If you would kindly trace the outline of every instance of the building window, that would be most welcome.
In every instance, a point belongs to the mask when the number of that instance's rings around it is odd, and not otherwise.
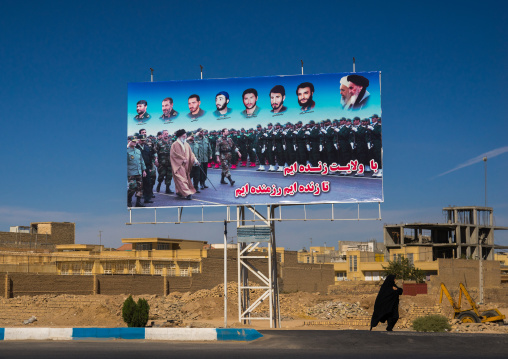
[[[349,258],[349,271],[352,272],[356,272],[357,270],[357,255],[350,255]]]
[[[407,258],[410,264],[413,265],[414,265],[414,255],[413,253],[409,253],[408,255],[407,253]]]
[[[80,275],[81,269],[80,263],[74,263],[72,266],[72,274],[75,275]]]
[[[163,264],[155,264],[154,273],[156,275],[162,275],[163,273]]]
[[[158,243],[157,246],[157,250],[170,250],[171,248],[170,249],[170,244],[168,243]]]
[[[152,250],[152,244],[150,243],[140,243],[136,244],[136,250],[140,251],[143,250]]]
[[[92,263],[86,262],[88,263],[84,263],[83,267],[84,271],[83,275],[92,275],[93,263]]]
[[[130,264],[128,265],[129,269],[129,274],[136,274],[136,265],[134,264]]]
[[[347,273],[345,272],[336,272],[335,275],[335,280],[338,281],[342,281],[346,280],[347,276]]]
[[[146,262],[142,264],[142,274],[151,274],[150,271],[150,263],[148,262]]]
[[[112,264],[110,263],[105,263],[104,266],[104,274],[112,274]]]
[[[69,272],[69,265],[65,263],[61,265],[61,274],[63,275],[67,275],[71,274]]]
[[[191,267],[192,273],[200,273],[200,267],[199,263],[195,263],[197,264],[193,264]]]
[[[180,269],[180,276],[184,277],[188,277],[189,276],[189,272],[188,268],[182,269],[184,268]]]

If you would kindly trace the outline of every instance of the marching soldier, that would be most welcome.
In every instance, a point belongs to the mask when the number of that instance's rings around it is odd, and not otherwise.
[[[146,139],[147,139],[145,134],[140,134],[138,137],[138,143],[136,147],[141,153],[146,169],[145,168],[146,175],[142,179],[143,193],[144,203],[153,203],[152,199],[153,193],[153,188],[151,180],[152,179],[151,170],[152,170],[155,158],[155,153],[153,149],[146,143]]]
[[[246,137],[247,139],[247,152],[249,156],[250,163],[250,167],[255,167],[256,165],[256,135],[253,128],[250,128]]]
[[[315,121],[311,120],[309,123],[311,129],[306,132],[306,135],[308,131],[308,136],[310,148],[309,159],[310,163],[313,167],[317,167],[320,160],[320,154],[322,150],[321,133],[318,125],[316,125]]]
[[[217,162],[221,164],[221,184],[227,184],[224,179],[227,178],[231,186],[236,182],[232,180],[229,168],[231,163],[232,156],[232,152],[236,152],[241,159],[241,155],[239,151],[233,141],[229,136],[228,138],[229,132],[225,127],[222,131],[222,136],[218,139],[216,147],[216,154]]]
[[[232,128],[229,132],[229,136],[232,140],[235,145],[236,148],[238,148],[238,142],[237,133],[236,129]],[[239,156],[238,156],[236,151],[232,153],[231,164],[231,169],[236,169],[239,160]]]
[[[275,137],[274,131],[272,123],[268,123],[267,127],[266,136],[266,156],[268,160],[269,166],[268,172],[274,172],[276,171],[275,164],[275,147],[274,143]]]
[[[339,125],[337,136],[338,151],[339,153],[338,158],[338,162],[340,166],[345,166],[351,161],[352,157],[352,147],[351,145],[352,141],[352,137],[351,120],[346,120],[345,118],[341,118]],[[343,171],[338,174],[341,175],[348,175],[347,171]]]
[[[297,146],[296,141],[296,134],[291,123],[287,122],[285,125],[285,129],[283,133],[285,140],[285,147],[286,145],[285,151],[286,165],[291,165],[297,161],[297,155],[296,151]]]
[[[264,129],[262,128],[261,124],[257,125],[256,141],[255,154],[257,155],[259,162],[259,166],[257,170],[258,171],[263,171],[265,170],[265,166],[267,143],[267,136]]]
[[[275,125],[274,138],[275,151],[277,162],[279,166],[277,170],[278,172],[282,172],[284,168],[285,164],[285,158],[284,153],[285,149],[284,138],[283,132],[281,128],[281,124],[277,122]]]
[[[305,165],[307,162],[308,158],[307,143],[307,139],[306,130],[303,126],[303,125],[302,121],[298,121],[296,124],[296,145],[297,161],[299,165]]]
[[[248,158],[247,151],[247,138],[245,128],[241,128],[240,133],[236,135],[237,139],[237,145],[240,151],[242,159],[240,167],[246,167]]]
[[[208,137],[204,135],[204,131],[199,128],[196,133],[194,140],[199,146],[200,148],[199,152],[199,156],[195,154],[197,159],[200,163],[200,171],[198,167],[199,177],[199,182],[201,186],[201,189],[205,189],[209,187],[206,184],[208,165],[209,162],[213,156],[213,155]],[[198,191],[198,186],[194,188]]]
[[[172,171],[170,157],[170,151],[173,141],[170,140],[169,135],[167,130],[163,130],[162,139],[157,141],[155,146],[155,150],[157,154],[157,157],[155,161],[155,165],[157,166],[159,174],[157,187],[156,191],[160,192],[161,185],[164,180],[166,187],[165,193],[168,194],[174,193],[170,188],[171,183],[172,179]]]
[[[332,128],[330,119],[327,119],[325,123],[325,128],[322,129],[323,136],[324,140],[324,145],[325,161],[329,166],[334,162],[336,157],[336,149],[334,145],[335,134],[335,130]]]
[[[372,136],[372,146],[373,157],[374,161],[378,163],[378,172],[372,175],[372,177],[378,177],[378,178],[382,177],[382,158],[381,154],[382,150],[382,139],[381,122],[381,118],[376,115],[372,116],[373,125],[373,129],[371,134]]]

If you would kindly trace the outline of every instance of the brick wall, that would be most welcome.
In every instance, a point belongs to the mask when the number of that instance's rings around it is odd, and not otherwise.
[[[45,294],[63,294],[86,295],[93,294],[93,276],[70,276],[48,275],[40,274],[42,275],[23,273],[15,273],[2,276],[5,282],[5,276],[7,276],[10,288],[5,290],[5,292],[9,292],[11,297],[14,297],[27,295],[31,296]]]
[[[202,272],[188,277],[169,277],[142,275],[124,275],[70,276],[22,273],[9,274],[11,291],[11,296],[46,294],[105,294],[109,295],[130,294],[136,295],[149,294],[162,295],[173,292],[193,292],[203,289],[210,289],[224,282],[224,270],[223,249],[208,250],[207,258],[202,258]],[[286,252],[284,263],[278,266],[280,292],[290,292],[301,291],[326,293],[329,286],[334,284],[334,274],[333,265],[325,264],[303,264],[297,263],[297,252]],[[237,250],[228,250],[228,282],[237,282]],[[267,259],[253,259],[248,261],[267,277],[268,271]],[[249,280],[261,284],[260,280],[250,272]]]
[[[32,228],[37,228],[36,233],[26,233],[4,232],[0,232],[0,248],[7,249],[45,249],[54,250],[56,244],[75,244],[75,223],[66,223],[52,222],[50,223],[32,223]]]
[[[431,276],[431,280],[430,282],[433,289],[439,288],[441,281],[450,289],[453,288],[458,288],[459,283],[461,282],[468,288],[478,288],[479,284],[479,260],[453,259],[438,259],[439,273],[435,276]],[[500,263],[497,261],[483,261],[483,283],[485,288],[492,287],[499,287],[501,284],[501,278]]]
[[[98,294],[111,295],[129,294],[136,295],[151,294],[164,295],[164,277],[160,276],[140,275],[123,275],[117,276],[102,275],[97,276],[98,286],[97,290]]]

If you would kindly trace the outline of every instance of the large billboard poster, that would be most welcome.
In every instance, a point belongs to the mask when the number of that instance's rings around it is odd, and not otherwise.
[[[380,72],[326,74],[133,83],[128,84],[127,145],[128,207],[154,207],[277,204],[383,202],[381,107]]]

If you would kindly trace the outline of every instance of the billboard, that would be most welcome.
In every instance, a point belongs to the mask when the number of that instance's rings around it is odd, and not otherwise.
[[[163,207],[233,205],[383,202],[380,72],[325,74],[132,83],[128,85],[127,143],[128,185],[128,206]]]

